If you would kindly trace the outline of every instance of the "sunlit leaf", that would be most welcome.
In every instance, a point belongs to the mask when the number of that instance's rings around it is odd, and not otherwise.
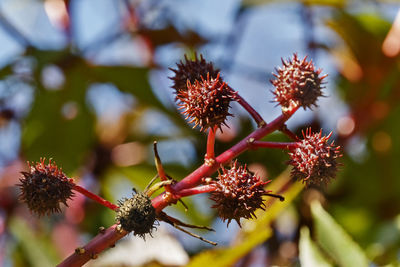
[[[313,202],[311,205],[311,210],[316,230],[316,237],[318,242],[325,251],[341,266],[346,266],[350,267],[357,266],[363,267],[369,265],[369,261],[362,250],[341,227],[341,226],[337,224],[331,216],[324,210],[319,202]]]
[[[324,257],[319,250],[312,240],[311,241],[309,230],[307,227],[303,227],[300,232],[299,249],[299,255],[301,266],[308,267],[327,267],[332,266]]]

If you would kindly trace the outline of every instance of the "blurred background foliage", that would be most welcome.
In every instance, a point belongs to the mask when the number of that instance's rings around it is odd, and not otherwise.
[[[114,202],[132,194],[132,187],[142,190],[156,173],[151,148],[153,140],[159,141],[159,151],[168,173],[179,181],[202,163],[206,139],[205,135],[191,128],[177,111],[168,75],[185,53],[192,57],[196,51],[220,68],[224,79],[257,109],[267,122],[279,115],[280,109],[273,104],[269,78],[282,57],[287,58],[297,51],[301,57],[307,55],[329,75],[325,95],[313,111],[299,111],[288,123],[289,128],[299,134],[308,126],[326,133],[333,131],[335,140],[344,148],[343,164],[336,180],[326,188],[304,188],[298,183],[285,189],[286,202],[281,203],[269,202],[270,209],[259,214],[257,220],[246,222],[241,230],[233,223],[227,228],[210,208],[211,204],[206,195],[187,198],[188,212],[180,204],[166,209],[169,213],[191,223],[211,225],[217,233],[200,233],[221,244],[215,249],[161,224],[153,239],[149,237],[146,243],[131,236],[119,242],[115,248],[89,265],[96,266],[169,266],[174,265],[209,266],[336,266],[397,265],[400,253],[400,60],[400,5],[395,1],[330,0],[278,1],[254,0],[189,1],[121,0],[1,0],[0,6],[0,266],[52,266],[96,235],[99,227],[114,224],[114,213],[78,195],[71,201],[63,213],[44,218],[36,218],[18,200],[18,191],[16,187],[21,171],[27,169],[26,161],[38,161],[40,157],[53,158],[69,176],[75,177],[78,183]],[[258,150],[245,152],[238,158],[264,178],[272,179],[269,189],[280,191],[288,179],[287,154],[277,150]],[[218,136],[216,149],[219,154],[247,135],[257,126],[238,105],[233,102],[229,126]],[[288,141],[282,134],[274,133],[265,140]]]

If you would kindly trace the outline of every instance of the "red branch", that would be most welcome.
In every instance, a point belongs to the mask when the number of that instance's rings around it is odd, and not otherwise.
[[[210,128],[208,133],[207,144],[206,160],[214,160],[215,156],[215,149],[214,151],[215,143],[215,135],[217,130],[217,126],[213,127],[215,128]]]
[[[285,124],[279,129],[279,130],[290,138],[291,140],[296,141],[300,141],[300,140],[293,132],[289,130]]]
[[[78,192],[95,201],[102,205],[115,211],[116,210],[118,209],[118,206],[104,199],[97,195],[92,193],[84,188],[78,185],[75,185],[73,189]]]
[[[251,142],[251,147],[254,148],[268,148],[287,149],[292,149],[296,147],[298,145],[294,142],[289,143],[287,142],[271,142],[257,141],[253,141],[255,142]]]
[[[216,187],[212,185],[202,185],[204,186],[200,186],[186,189],[181,190],[178,194],[174,194],[174,196],[180,198],[193,195],[205,193],[208,193],[216,190]]]
[[[196,189],[189,190],[201,183],[202,178],[209,176],[216,172],[221,165],[228,164],[233,159],[251,147],[248,140],[258,140],[270,133],[278,129],[297,111],[298,107],[287,111],[265,126],[256,130],[238,143],[220,155],[216,159],[216,164],[211,165],[204,164],[190,174],[182,180],[171,187],[174,194],[174,198],[166,197],[164,192],[152,200],[153,207],[159,212],[170,204],[176,202],[177,197],[181,197],[180,194],[182,191],[184,195],[188,195],[189,192],[195,193]],[[104,234],[99,234],[84,247],[85,253],[81,254],[75,253],[71,255],[58,266],[63,267],[67,266],[72,267],[77,266],[81,266],[103,250],[111,246],[117,241],[127,234],[127,232],[122,233],[115,230],[116,225],[112,225]]]
[[[83,247],[79,249],[82,253],[75,252],[72,254],[61,263],[56,266],[61,267],[67,267],[80,266],[84,265],[88,261],[97,257],[99,253],[108,248],[113,247],[116,242],[127,234],[127,231],[120,231],[116,230],[117,226],[116,224],[107,229],[105,232],[99,234],[91,240],[88,244]]]
[[[235,98],[238,103],[251,115],[256,122],[258,127],[260,128],[264,126],[266,124],[264,120],[258,112],[243,98],[240,95],[230,87],[229,88],[234,92],[235,92]]]

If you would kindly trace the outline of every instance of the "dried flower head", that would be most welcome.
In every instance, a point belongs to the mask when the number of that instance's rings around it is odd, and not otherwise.
[[[269,194],[269,192],[264,190],[264,186],[271,181],[264,182],[258,177],[252,173],[247,169],[246,165],[242,166],[235,161],[229,170],[222,167],[222,173],[219,173],[218,180],[209,182],[216,187],[216,190],[211,193],[211,199],[217,203],[211,207],[217,208],[219,217],[224,221],[228,219],[228,226],[233,218],[241,227],[240,218],[250,219],[256,216],[254,212],[260,208],[264,210],[266,205],[263,202],[263,195],[269,195],[284,199],[280,196]]]
[[[117,210],[116,219],[124,230],[129,232],[133,231],[133,235],[138,235],[142,237],[146,234],[152,232],[156,218],[156,212],[152,204],[150,198],[146,194],[142,193],[138,193],[131,198],[125,199],[119,201],[119,209]]]
[[[188,81],[187,86],[189,90],[179,92],[177,96],[181,103],[178,104],[186,117],[186,119],[191,118],[190,123],[194,123],[194,127],[199,126],[201,131],[211,128],[215,126],[221,128],[222,124],[225,124],[225,120],[227,116],[233,116],[228,111],[230,103],[235,97],[234,92],[229,88],[227,84],[223,82],[218,74],[216,78],[212,78],[208,73],[206,79],[201,78],[201,81],[196,80],[193,84]]]
[[[41,157],[40,162],[33,164],[29,164],[30,170],[29,172],[21,172],[23,176],[21,177],[19,186],[21,191],[19,198],[28,205],[28,207],[32,212],[36,213],[40,216],[47,215],[61,211],[60,202],[67,206],[67,200],[71,198],[74,194],[72,190],[74,186],[73,179],[69,179],[55,163],[50,160],[48,164],[45,164],[45,159]]]
[[[199,81],[207,77],[207,74],[209,74],[211,78],[216,78],[219,72],[219,69],[215,69],[212,63],[205,60],[201,54],[199,60],[196,53],[194,60],[189,60],[185,54],[185,64],[181,60],[177,65],[177,70],[170,68],[170,70],[174,72],[175,76],[169,78],[174,82],[172,87],[175,91],[177,96],[181,91],[187,91],[188,89],[187,84],[188,80],[192,85],[197,81]],[[178,100],[178,97],[175,98]]]
[[[327,136],[322,136],[322,130],[318,133],[311,133],[311,128],[308,128],[305,134],[303,131],[303,140],[297,142],[297,146],[289,153],[291,160],[288,162],[294,167],[290,175],[295,179],[302,180],[307,186],[312,184],[316,185],[329,183],[331,179],[335,178],[339,163],[337,162],[337,158],[341,157],[340,150],[340,146],[335,146],[333,141],[330,145],[328,141],[332,134],[332,132]]]
[[[287,110],[293,106],[301,106],[305,109],[316,105],[317,98],[323,95],[321,91],[322,89],[323,80],[327,75],[320,77],[321,69],[316,70],[312,60],[307,61],[307,56],[300,60],[295,52],[291,60],[286,61],[282,59],[283,67],[276,69],[277,74],[272,74],[277,78],[270,81],[275,87],[274,96],[275,94],[274,100],[280,104],[283,110]]]

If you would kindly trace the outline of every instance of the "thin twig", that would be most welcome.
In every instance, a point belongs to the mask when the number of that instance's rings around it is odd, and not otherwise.
[[[84,188],[80,186],[75,184],[73,189],[78,192],[82,194],[100,204],[115,211],[119,208],[118,206],[104,199],[97,195],[92,193]]]

